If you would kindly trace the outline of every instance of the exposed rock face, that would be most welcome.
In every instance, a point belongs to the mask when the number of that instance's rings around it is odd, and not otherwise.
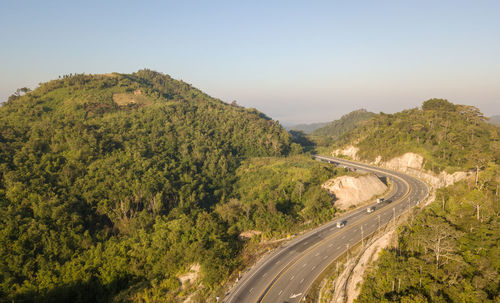
[[[359,148],[356,147],[352,145],[350,145],[343,149],[338,149],[332,152],[332,155],[335,156],[335,157],[340,155],[349,156],[351,159],[358,160],[357,152],[359,151]]]
[[[379,163],[379,165],[386,168],[406,173],[425,181],[435,188],[445,187],[454,184],[454,183],[466,178],[472,174],[469,172],[457,172],[450,174],[444,171],[438,174],[431,171],[427,171],[423,169],[423,157],[414,153],[407,153],[399,157],[396,157],[386,162]]]
[[[454,183],[466,178],[472,174],[469,172],[457,172],[450,174],[444,171],[438,174],[423,169],[424,158],[421,155],[409,152],[385,162],[381,161],[381,157],[377,156],[375,160],[371,164],[398,171],[403,172],[423,180],[435,188],[445,187],[454,184]],[[348,156],[353,159],[358,160],[357,152],[360,150],[356,146],[350,145],[343,149],[338,149],[331,153],[335,156],[341,155]]]
[[[196,263],[194,264],[192,264],[188,272],[178,277],[182,285],[184,286],[185,283],[191,283],[195,282],[198,278],[200,269],[200,264]]]
[[[390,169],[400,171],[406,171],[410,169],[414,169],[418,170],[422,169],[423,165],[423,157],[417,154],[413,153],[406,153],[399,157],[392,158],[392,159],[384,163],[383,162],[383,166]]]
[[[366,250],[362,253],[357,262],[352,269],[351,273],[347,281],[347,287],[344,295],[347,297],[346,303],[352,303],[359,295],[364,278],[364,274],[368,268],[370,264],[376,261],[380,255],[380,252],[385,248],[389,246],[392,241],[396,240],[395,233],[395,229],[390,230],[390,231],[383,235],[372,244],[366,248]],[[349,265],[345,269],[350,270]],[[341,289],[343,287],[338,287]]]
[[[367,174],[359,177],[343,176],[329,180],[321,186],[329,191],[329,192],[334,194],[336,198],[334,204],[337,208],[346,209],[352,205],[356,205],[362,202],[370,199],[377,195],[384,193],[387,189],[387,187],[379,178],[372,174]]]
[[[262,233],[262,231],[254,230],[246,230],[248,231],[243,231],[243,232],[239,234],[238,238],[241,240],[247,240],[252,238],[253,237]]]

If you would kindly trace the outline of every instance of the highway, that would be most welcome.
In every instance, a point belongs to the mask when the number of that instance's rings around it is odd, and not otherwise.
[[[321,273],[326,268],[348,249],[390,222],[400,215],[426,198],[428,194],[428,187],[421,181],[405,174],[352,161],[341,159],[315,155],[315,159],[334,164],[371,172],[381,177],[388,177],[393,186],[393,190],[381,204],[374,203],[368,206],[350,212],[298,237],[294,238],[261,259],[251,268],[244,273],[223,300],[223,302],[239,303],[272,302],[299,302],[304,298],[312,284]],[[345,222],[345,226],[341,228],[335,227],[338,221]],[[375,211],[368,213],[366,207],[375,207]]]

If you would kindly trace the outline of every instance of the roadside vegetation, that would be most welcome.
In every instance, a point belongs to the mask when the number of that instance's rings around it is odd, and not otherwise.
[[[408,152],[418,153],[424,157],[424,168],[435,172],[474,171],[471,177],[452,186],[437,190],[435,202],[408,218],[408,222],[399,228],[396,246],[383,250],[378,260],[370,267],[356,302],[498,302],[500,298],[500,249],[500,195],[499,191],[500,173],[500,129],[489,123],[477,108],[465,105],[455,105],[443,99],[431,99],[423,103],[422,107],[391,114],[377,114],[345,134],[332,144],[319,147],[330,151],[352,145],[360,148],[357,154],[362,160],[373,161],[380,156],[383,162]]]
[[[228,223],[234,222],[233,226],[239,230],[256,229],[263,231],[265,237],[280,236],[303,229],[302,225],[316,225],[332,218],[336,211],[332,206],[332,197],[320,185],[327,180],[341,175],[352,174],[345,169],[312,160],[309,156],[295,156],[284,158],[253,158],[243,163],[236,172],[237,179],[233,193],[235,197],[228,203],[220,205],[215,211],[222,216],[229,216],[235,219],[227,219]]]
[[[498,214],[500,213],[500,198],[498,190],[500,171],[498,165],[490,164],[480,175],[478,184],[472,179],[438,190],[436,200],[399,229],[397,246],[384,250],[368,274],[361,288],[361,292],[356,302],[498,302],[500,298],[500,222]]]

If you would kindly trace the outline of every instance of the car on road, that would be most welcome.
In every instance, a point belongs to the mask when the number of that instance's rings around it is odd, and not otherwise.
[[[384,200],[384,198],[377,198],[376,202],[378,203],[376,204],[382,203]]]
[[[371,206],[373,207],[369,207],[366,209],[368,214],[369,213],[370,213],[374,211],[375,210],[375,206]]]
[[[336,224],[337,228],[341,228],[344,227],[346,222],[344,221],[338,221]]]

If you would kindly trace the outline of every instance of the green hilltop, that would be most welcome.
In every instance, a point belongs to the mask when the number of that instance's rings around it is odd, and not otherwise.
[[[188,84],[152,70],[141,70],[133,74],[71,75],[42,84],[35,90],[19,89],[0,109],[0,300],[8,302],[94,301],[99,302],[121,301],[144,302],[193,300],[203,302],[224,294],[224,287],[238,271],[243,269],[275,239],[322,223],[333,218],[336,212],[331,206],[331,197],[319,186],[327,179],[349,173],[342,169],[310,159],[296,142],[311,143],[303,134],[295,133],[295,139],[277,123],[255,109],[248,109],[213,98]],[[386,251],[362,288],[360,299],[442,301],[490,300],[498,297],[498,277],[491,274],[498,271],[498,192],[500,149],[500,129],[486,122],[486,118],[475,107],[453,104],[443,99],[430,99],[417,108],[394,114],[375,114],[362,110],[355,111],[314,132],[309,138],[324,151],[355,144],[362,159],[372,161],[379,155],[384,161],[411,151],[422,154],[426,168],[436,171],[480,170],[478,181],[467,180],[438,192],[438,200],[429,209],[417,214],[413,225],[405,226],[399,235],[400,249]],[[435,230],[448,231],[447,245],[454,248],[448,263],[433,263],[432,237]],[[404,294],[387,287],[396,279],[403,279]],[[186,282],[179,277],[195,268],[197,281]],[[444,277],[451,272],[460,272],[451,288]],[[420,281],[405,270],[414,268],[416,263],[421,269]],[[469,296],[453,297],[451,291],[465,293]],[[241,235],[255,236],[244,241]],[[412,245],[421,240],[426,246]]]
[[[332,217],[334,211],[328,206],[331,198],[320,187],[321,182],[344,171],[303,157],[287,158],[288,155],[301,153],[301,148],[279,124],[254,109],[247,109],[215,99],[186,83],[150,70],[141,70],[133,74],[71,75],[42,84],[32,92],[26,89],[18,90],[0,109],[0,301],[31,301],[46,302],[61,301],[84,302],[182,300],[194,292],[196,300],[202,301],[215,294],[231,273],[245,265],[243,257],[255,243],[238,241],[238,235],[246,229],[259,228],[265,239],[310,226],[303,223],[318,224]],[[181,285],[179,277],[195,264],[200,266],[199,282]]]
[[[357,155],[364,161],[373,161],[379,156],[385,161],[408,152],[418,153],[425,158],[425,168],[437,173],[444,170],[449,172],[475,170],[478,174],[447,187],[436,190],[435,201],[423,209],[418,207],[409,214],[397,233],[396,244],[385,249],[367,271],[357,302],[498,302],[500,295],[499,283],[500,261],[500,221],[498,215],[500,211],[500,129],[490,124],[477,108],[465,105],[455,105],[443,99],[431,99],[424,102],[421,107],[392,114],[378,114],[344,135],[330,146],[329,150],[353,145],[359,148]]]
[[[420,153],[425,159],[425,168],[438,172],[444,170],[452,171],[459,170],[467,170],[479,166],[484,167],[488,162],[495,161],[500,158],[500,129],[486,122],[486,119],[476,107],[464,105],[456,105],[442,99],[432,99],[424,102],[421,108],[416,108],[393,114],[377,114],[358,127],[347,133],[334,143],[332,148],[339,148],[349,145],[354,145],[359,148],[358,156],[363,160],[374,161],[378,155],[385,161],[408,152]]]

